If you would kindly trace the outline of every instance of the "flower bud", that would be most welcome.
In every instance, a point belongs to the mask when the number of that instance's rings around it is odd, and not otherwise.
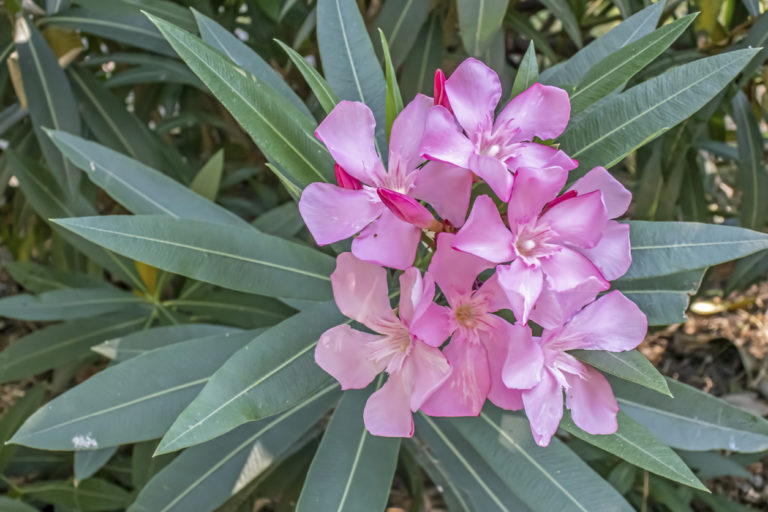
[[[452,112],[452,111],[446,92],[445,87],[446,77],[441,69],[437,69],[435,73],[434,82],[434,105],[440,105]]]
[[[339,187],[346,189],[353,190],[360,190],[362,187],[361,182],[346,172],[342,167],[335,163],[335,176]]]
[[[442,224],[434,218],[427,208],[411,197],[389,189],[383,188],[378,188],[377,191],[381,200],[386,207],[400,219],[415,226],[424,229],[428,229],[437,232],[442,231]]]

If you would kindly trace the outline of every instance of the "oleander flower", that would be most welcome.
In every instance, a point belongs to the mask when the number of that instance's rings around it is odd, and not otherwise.
[[[442,71],[435,79],[435,105],[429,113],[420,152],[424,157],[469,169],[486,182],[501,200],[508,202],[513,181],[513,173],[520,167],[549,167],[558,166],[569,171],[577,166],[577,162],[571,159],[563,152],[548,146],[531,142],[537,137],[544,140],[556,137],[564,131],[570,116],[570,104],[567,92],[559,88],[536,83],[510,101],[494,120],[494,111],[500,99],[502,90],[498,75],[482,62],[470,57],[464,61],[441,86]]]
[[[423,342],[414,335],[414,328],[432,303],[436,287],[430,277],[423,278],[417,268],[411,267],[400,276],[399,318],[391,309],[388,292],[386,270],[382,267],[360,260],[350,253],[342,253],[337,259],[337,266],[331,277],[333,291],[336,304],[344,315],[368,327],[373,333],[356,330],[345,324],[334,327],[325,332],[318,341],[315,353],[316,363],[337,380],[343,389],[361,389],[366,387],[383,371],[387,372],[388,378],[384,385],[369,397],[364,410],[364,420],[367,429],[374,435],[397,437],[411,437],[414,429],[412,415],[449,376],[451,371],[450,365],[440,350]]]
[[[375,120],[369,108],[360,102],[341,101],[319,125],[315,134],[326,146],[335,160],[338,186],[327,183],[313,183],[306,187],[299,202],[299,209],[306,225],[319,245],[334,243],[360,233],[352,242],[351,250],[354,255],[363,260],[398,269],[408,268],[414,260],[422,229],[437,229],[433,215],[416,199],[428,202],[440,216],[456,226],[462,226],[468,208],[472,176],[468,170],[439,162],[431,162],[419,169],[424,160],[419,154],[419,144],[423,134],[426,117],[434,101],[423,95],[419,95],[403,109],[393,124],[390,137],[388,171],[384,167],[375,145]]]
[[[504,365],[502,377],[505,385],[514,389],[521,389],[524,408],[537,444],[546,447],[557,429],[563,414],[563,390],[566,395],[565,405],[571,412],[574,423],[586,432],[593,434],[610,434],[616,431],[618,406],[609,382],[598,370],[578,360],[566,351],[577,349],[619,352],[634,349],[643,339],[647,330],[647,319],[635,304],[618,291],[612,291],[580,310],[566,323],[553,329],[544,329],[540,338],[532,336],[530,327],[516,324]]]

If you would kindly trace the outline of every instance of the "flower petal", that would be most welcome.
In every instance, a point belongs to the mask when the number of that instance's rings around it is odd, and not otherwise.
[[[484,180],[498,197],[504,202],[508,202],[512,187],[513,181],[513,176],[502,161],[490,156],[474,153],[469,157],[468,168],[478,176]]]
[[[509,307],[513,312],[517,321],[527,323],[530,314],[540,295],[543,284],[543,273],[541,268],[526,266],[519,257],[508,265],[501,265],[497,267],[498,282],[506,294],[509,302]]]
[[[584,256],[578,252],[567,247],[561,247],[560,251],[541,261],[541,266],[546,278],[546,282],[553,291],[559,292],[568,290],[587,283],[591,279],[595,279],[602,290],[606,290],[611,286],[603,277],[597,268]]]
[[[533,338],[530,328],[526,325],[515,325],[509,330],[509,345],[505,362],[502,371],[502,380],[507,388],[524,389],[529,389],[535,386],[541,381],[544,364],[544,356],[541,346]]]
[[[432,206],[440,217],[449,220],[454,227],[462,227],[466,217],[471,193],[472,181],[472,174],[469,170],[439,161],[431,161],[421,169],[415,171],[414,188],[408,193],[413,197],[423,200]]]
[[[457,250],[468,253],[495,263],[501,263],[509,261],[515,256],[512,246],[514,241],[512,235],[503,223],[496,206],[490,196],[484,195],[477,198],[467,221],[455,236],[453,247]]]
[[[331,275],[331,282],[336,303],[339,309],[344,315],[361,323],[375,331],[382,325],[389,325],[397,321],[389,302],[386,270],[380,266],[360,260],[350,253],[343,253],[338,256],[336,269]]]
[[[599,191],[582,194],[559,202],[547,210],[541,217],[541,222],[546,222],[559,236],[559,240],[573,245],[587,248],[595,246],[601,237],[609,219]]]
[[[451,365],[452,371],[449,377],[427,400],[421,407],[422,412],[430,416],[455,417],[464,416],[476,416],[480,413],[490,389],[490,379],[486,352],[483,345],[461,338],[454,337],[443,351]]]
[[[521,130],[517,140],[533,140],[534,135],[543,140],[555,138],[563,132],[568,123],[570,116],[570,103],[568,94],[565,90],[555,87],[535,83],[511,100],[504,108],[497,118],[496,126],[507,123],[509,127]]]
[[[517,170],[511,192],[507,213],[510,226],[525,223],[539,215],[546,204],[554,199],[567,181],[568,172],[560,167],[534,168],[525,167]]]
[[[406,325],[410,325],[414,319],[420,317],[431,303],[434,297],[435,289],[434,280],[429,276],[422,278],[420,271],[414,267],[410,267],[399,278],[400,288],[399,311],[399,315],[401,319]]]
[[[370,109],[364,103],[348,101],[340,101],[315,130],[315,134],[326,146],[334,159],[345,171],[365,184],[372,185],[384,174],[384,169],[375,147],[375,119]]]
[[[547,446],[557,430],[563,414],[563,398],[562,389],[560,385],[547,369],[542,374],[542,379],[536,386],[522,393],[526,414],[529,420],[533,436],[538,446]]]
[[[598,190],[601,192],[603,201],[609,218],[613,219],[623,214],[627,209],[631,201],[632,194],[603,167],[595,167],[572,185],[569,190],[575,190],[581,195]]]
[[[449,377],[452,369],[445,356],[438,348],[432,347],[418,341],[414,341],[411,346],[411,351],[405,363],[410,368],[412,377],[412,389],[410,401],[410,406],[412,411],[418,410],[434,391]]]
[[[599,371],[588,365],[584,365],[584,371],[581,377],[577,375],[566,374],[566,379],[570,387],[566,393],[566,405],[571,411],[573,421],[581,429],[591,434],[598,435],[614,434],[617,430],[617,415],[619,408],[611,387],[608,381]]]
[[[439,347],[451,334],[453,325],[451,320],[452,314],[450,308],[436,304],[431,302],[422,314],[411,323],[410,330],[411,335],[430,346]]]
[[[643,341],[647,331],[647,320],[644,314],[637,305],[618,291],[614,290],[585,307],[571,319],[558,336],[559,343],[566,347],[565,350],[575,349],[598,350],[605,350],[615,352],[625,351],[633,349]]]
[[[402,221],[423,229],[437,229],[433,226],[440,225],[428,209],[411,196],[385,188],[378,188],[377,192],[382,203],[396,216]]]
[[[593,301],[600,292],[606,289],[605,281],[601,278],[591,277],[584,282],[570,289],[555,291],[548,286],[544,286],[540,295],[530,315],[531,320],[546,329],[555,329],[565,324],[581,307]]]
[[[398,166],[401,172],[407,172],[416,168],[423,160],[419,150],[427,116],[433,105],[432,99],[422,94],[418,94],[415,98],[403,108],[392,124],[389,142],[389,166],[390,172]]]
[[[359,232],[378,217],[386,209],[377,196],[368,189],[352,190],[338,187],[329,183],[312,183],[305,188],[299,202],[299,209],[301,216],[318,245],[325,245],[345,239]]]
[[[480,273],[493,266],[493,264],[477,256],[456,250],[452,246],[457,235],[449,233],[440,233],[437,237],[437,247],[430,263],[428,273],[433,276],[437,284],[445,295],[449,303],[454,296],[471,292],[476,279]]]
[[[341,385],[341,389],[363,389],[384,369],[385,364],[376,364],[369,358],[370,352],[369,343],[381,338],[379,335],[358,331],[345,324],[334,327],[326,331],[320,338],[315,350],[315,360],[318,365],[337,380]]]
[[[373,435],[388,437],[412,437],[414,430],[412,414],[410,408],[410,388],[409,377],[401,371],[391,375],[382,387],[370,396],[365,406],[363,415],[366,428]]]
[[[603,236],[595,246],[590,248],[574,248],[588,258],[600,271],[607,280],[612,281],[624,275],[631,265],[630,225],[621,223],[611,220],[607,224],[603,232]]]
[[[474,153],[474,147],[472,143],[462,132],[451,113],[443,107],[435,106],[430,111],[427,117],[424,135],[421,141],[420,152],[422,156],[430,159],[452,164],[467,169],[470,156]]]
[[[479,126],[487,123],[487,127],[490,128],[494,112],[502,93],[501,83],[496,72],[480,61],[473,58],[468,58],[461,63],[446,81],[445,85],[446,93],[453,111],[459,123],[467,133],[472,133],[478,130]]]
[[[508,388],[504,385],[502,377],[503,366],[506,359],[509,346],[509,338],[512,325],[499,317],[490,332],[480,340],[486,348],[488,360],[491,385],[488,395],[488,399],[500,408],[508,410],[518,410],[523,409],[522,390]]]
[[[572,159],[564,152],[555,148],[541,144],[533,143],[520,143],[515,146],[514,156],[508,158],[506,161],[508,168],[513,172],[522,167],[540,168],[545,167],[560,167],[567,171],[574,169],[578,166],[578,162]]]
[[[385,210],[378,219],[369,224],[352,242],[352,253],[360,259],[396,269],[406,269],[413,264],[421,234],[420,229],[399,219],[388,210]]]

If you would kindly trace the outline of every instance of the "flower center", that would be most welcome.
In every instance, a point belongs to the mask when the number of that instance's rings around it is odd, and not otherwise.
[[[476,328],[477,322],[476,313],[470,304],[464,304],[455,309],[454,313],[457,322],[460,326],[472,329]]]
[[[466,336],[470,339],[475,339],[477,332],[487,330],[490,326],[489,310],[486,297],[473,292],[469,294],[454,298],[450,301],[457,329],[463,331]]]
[[[558,251],[560,246],[552,242],[554,234],[546,224],[537,224],[534,220],[519,227],[514,244],[514,249],[517,255],[528,265],[533,265],[537,264],[540,258],[545,258]]]
[[[498,127],[494,127],[489,124],[479,131],[475,137],[475,144],[477,153],[504,161],[513,156],[517,143],[516,139],[520,128],[510,129],[505,125]]]
[[[411,339],[409,331],[401,325],[396,328],[386,333],[380,338],[370,343],[371,349],[369,358],[376,362],[383,362],[387,363],[386,370],[390,374],[401,369],[406,357],[409,355],[411,347]]]

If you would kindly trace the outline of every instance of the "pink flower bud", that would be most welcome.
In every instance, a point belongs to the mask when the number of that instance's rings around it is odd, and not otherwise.
[[[446,77],[441,69],[437,69],[435,73],[434,82],[434,105],[440,105],[452,112],[452,111],[446,92],[445,87]]]
[[[427,208],[411,197],[389,189],[383,188],[378,188],[377,191],[381,200],[386,207],[400,219],[417,227],[434,231],[440,231],[442,227],[441,223],[434,218]]]
[[[346,189],[353,190],[360,190],[362,187],[361,182],[349,174],[339,165],[335,163],[335,176],[339,187]]]

